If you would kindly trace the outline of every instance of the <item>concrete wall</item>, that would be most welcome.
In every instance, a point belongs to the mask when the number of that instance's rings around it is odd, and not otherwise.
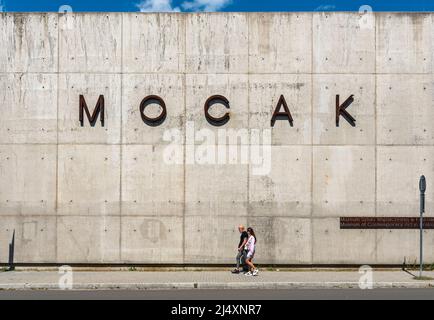
[[[434,216],[434,65],[434,14],[376,14],[368,20],[355,13],[283,13],[143,14],[128,13],[92,14],[4,14],[0,18],[0,261],[7,262],[9,242],[15,229],[15,261],[19,263],[144,263],[161,264],[232,263],[238,237],[236,226],[241,223],[254,227],[259,235],[257,262],[279,264],[392,264],[415,260],[418,255],[418,231],[384,230],[339,230],[339,216],[418,216],[418,177],[424,173],[428,179],[427,216]],[[224,94],[231,101],[231,120],[225,128],[244,129],[270,129],[271,116],[281,94],[285,96],[295,121],[293,127],[280,120],[272,130],[272,171],[264,176],[253,175],[251,166],[244,164],[228,165],[167,164],[162,160],[167,142],[162,140],[167,129],[178,128],[184,135],[179,147],[183,156],[190,147],[185,138],[187,121],[193,121],[197,129],[208,128],[216,132],[204,119],[203,104],[212,94]],[[163,96],[168,108],[168,118],[161,127],[149,127],[142,122],[138,107],[142,98],[151,94]],[[79,127],[78,100],[81,93],[92,107],[101,93],[106,101],[106,126]],[[337,93],[344,99],[354,93],[355,101],[348,110],[358,120],[355,129],[343,120],[339,129],[335,125],[335,97]],[[434,231],[426,231],[426,260],[434,261]]]

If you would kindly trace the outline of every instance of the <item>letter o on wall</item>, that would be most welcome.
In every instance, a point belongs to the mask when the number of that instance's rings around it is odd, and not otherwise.
[[[230,114],[226,113],[223,117],[219,118],[212,117],[209,113],[209,109],[215,104],[220,104],[224,105],[227,109],[230,109],[230,107],[228,99],[223,96],[219,95],[214,95],[209,98],[206,102],[204,108],[206,120],[212,125],[217,127],[222,126],[229,122],[230,118]]]
[[[142,120],[148,125],[154,127],[161,125],[165,120],[167,116],[167,111],[165,103],[163,99],[159,97],[154,95],[150,95],[150,96],[145,97],[142,101],[140,105],[140,112]],[[152,104],[157,104],[161,106],[162,110],[161,114],[157,117],[155,118],[151,118],[145,115],[145,110],[147,106],[151,105]]]

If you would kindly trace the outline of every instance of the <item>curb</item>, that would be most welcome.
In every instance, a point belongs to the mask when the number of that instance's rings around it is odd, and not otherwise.
[[[88,283],[74,285],[72,290],[82,290],[86,291],[93,290],[195,290],[199,289],[214,290],[254,289],[265,290],[304,289],[359,289],[359,282],[266,282],[244,283],[235,282],[231,283],[205,282],[187,282],[185,283],[96,283],[92,284]],[[373,284],[374,289],[398,288],[417,289],[421,289],[434,288],[434,282],[378,282]],[[51,283],[47,284],[41,283],[18,283],[14,284],[0,284],[0,290],[61,290],[58,284]]]
[[[251,289],[276,290],[295,289],[360,289],[359,282],[277,282],[259,282],[255,283],[198,283],[197,286],[198,289]],[[434,282],[378,282],[373,284],[373,289],[402,288],[410,288],[417,289],[434,288]]]
[[[182,290],[195,289],[195,283],[124,283],[103,283],[91,284],[87,283],[85,284],[74,284],[72,290],[141,290]],[[0,290],[66,290],[64,289],[60,289],[58,284],[52,284],[54,283],[46,284],[33,284],[25,283],[23,284],[0,284]]]

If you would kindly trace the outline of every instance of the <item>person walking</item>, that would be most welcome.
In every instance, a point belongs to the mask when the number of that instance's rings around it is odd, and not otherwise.
[[[246,263],[249,267],[250,271],[246,273],[246,276],[257,276],[259,272],[258,270],[253,263],[253,259],[255,254],[257,239],[254,231],[250,226],[247,230],[248,236],[249,236],[247,242],[245,246],[245,248],[247,252],[246,259]]]
[[[236,264],[236,268],[231,272],[234,274],[239,274],[240,272],[240,264],[244,264],[244,261],[247,253],[245,250],[245,246],[247,242],[248,238],[248,234],[245,229],[246,228],[242,225],[238,226],[238,230],[240,233],[240,240],[237,249]]]

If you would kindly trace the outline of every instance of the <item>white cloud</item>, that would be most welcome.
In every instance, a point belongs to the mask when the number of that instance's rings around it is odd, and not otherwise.
[[[180,8],[172,6],[172,0],[144,0],[138,4],[137,5],[137,6],[141,12],[177,12],[181,11]]]
[[[173,5],[173,0],[142,0],[137,6],[141,12],[180,12],[181,8],[187,11],[218,11],[222,9],[232,2],[232,0],[187,0],[183,1],[179,7]]]
[[[231,0],[192,0],[190,1],[184,1],[182,4],[182,8],[186,10],[195,11],[208,11],[206,12],[214,11],[218,11],[222,9],[231,3]]]

